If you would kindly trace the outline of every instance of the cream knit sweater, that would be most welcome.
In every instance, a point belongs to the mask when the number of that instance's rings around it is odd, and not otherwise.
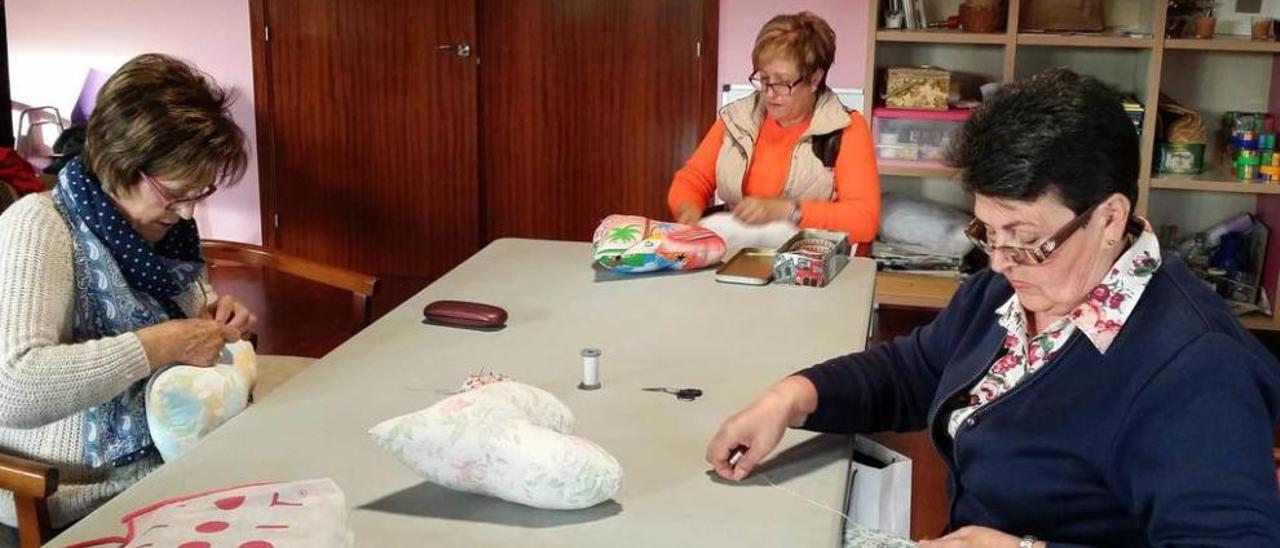
[[[80,518],[161,464],[158,458],[145,459],[125,467],[91,470],[83,464],[84,410],[109,400],[150,374],[148,360],[138,337],[132,333],[72,344],[73,300],[73,245],[69,228],[48,194],[26,196],[0,215],[0,452],[55,465],[60,471],[60,486],[50,501],[51,520],[56,528]],[[0,490],[0,522],[13,526],[17,523],[10,492]],[[206,298],[196,286],[178,301],[192,317]]]

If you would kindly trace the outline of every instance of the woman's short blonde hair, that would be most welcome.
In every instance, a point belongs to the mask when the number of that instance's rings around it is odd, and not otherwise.
[[[773,60],[780,58],[788,59],[796,63],[801,72],[800,77],[807,77],[820,69],[825,72],[820,83],[820,89],[826,89],[826,78],[835,56],[836,48],[836,34],[832,28],[825,20],[809,11],[803,11],[796,14],[786,14],[776,16],[766,23],[757,36],[752,53],[752,60],[756,70]]]
[[[248,163],[244,134],[234,121],[228,109],[234,98],[207,75],[188,63],[163,54],[144,54],[130,60],[110,77],[100,91],[86,131],[84,154],[87,166],[99,178],[105,191],[113,193],[138,182],[142,173],[176,183],[186,192],[194,192],[212,185],[236,183],[245,171]]]

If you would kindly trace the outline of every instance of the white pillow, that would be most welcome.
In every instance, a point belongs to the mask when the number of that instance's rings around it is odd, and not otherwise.
[[[776,249],[780,247],[800,230],[790,221],[775,221],[760,225],[753,225],[745,223],[735,217],[732,213],[723,212],[710,215],[700,220],[699,225],[715,233],[725,240],[727,249],[734,250],[746,247],[752,247]]]
[[[388,420],[369,430],[374,441],[428,481],[459,491],[478,493],[529,506],[548,509],[579,509],[593,506],[614,497],[621,485],[622,469],[617,460],[604,449],[585,439],[571,435],[574,418],[569,408],[545,390],[508,380],[485,383],[473,380],[467,384],[474,387],[440,401],[426,409]]]
[[[146,398],[146,413],[150,434],[164,461],[169,462],[179,457],[209,433],[245,409],[257,375],[256,356],[251,345],[246,340],[224,346],[217,364],[212,367],[198,367],[186,365],[171,366],[155,374],[148,383]]]

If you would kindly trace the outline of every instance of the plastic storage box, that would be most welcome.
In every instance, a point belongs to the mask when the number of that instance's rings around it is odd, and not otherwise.
[[[873,131],[878,158],[885,160],[917,162],[939,164],[944,160],[946,150],[952,141],[953,135],[970,116],[971,111],[967,109],[953,109],[942,111],[880,108],[873,109]]]

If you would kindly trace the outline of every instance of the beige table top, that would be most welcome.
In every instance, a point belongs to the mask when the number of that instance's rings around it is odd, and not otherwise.
[[[703,457],[706,442],[721,422],[774,381],[795,370],[836,355],[864,348],[874,283],[874,262],[856,258],[828,287],[819,289],[776,285],[757,287],[715,283],[712,271],[602,281],[590,265],[589,244],[509,239],[495,242],[205,439],[183,459],[167,464],[59,537],[54,545],[122,533],[118,518],[134,508],[178,495],[254,481],[330,477],[344,490],[358,546],[838,546],[842,520],[755,479],[736,486],[710,479]],[[366,430],[384,419],[429,406],[481,368],[504,373],[552,392],[574,410],[578,420],[576,432],[608,449],[624,466],[624,485],[614,500],[583,511],[548,511],[451,491],[425,482],[369,441]],[[782,443],[785,449],[766,470],[779,484],[829,506],[843,509],[849,451],[847,438],[789,431]],[[421,306],[436,299],[472,300],[500,305],[510,312],[507,329],[497,332],[470,331],[421,324]],[[601,391],[578,391],[583,347],[600,347]],[[698,387],[706,394],[693,403],[639,389],[651,386]]]

